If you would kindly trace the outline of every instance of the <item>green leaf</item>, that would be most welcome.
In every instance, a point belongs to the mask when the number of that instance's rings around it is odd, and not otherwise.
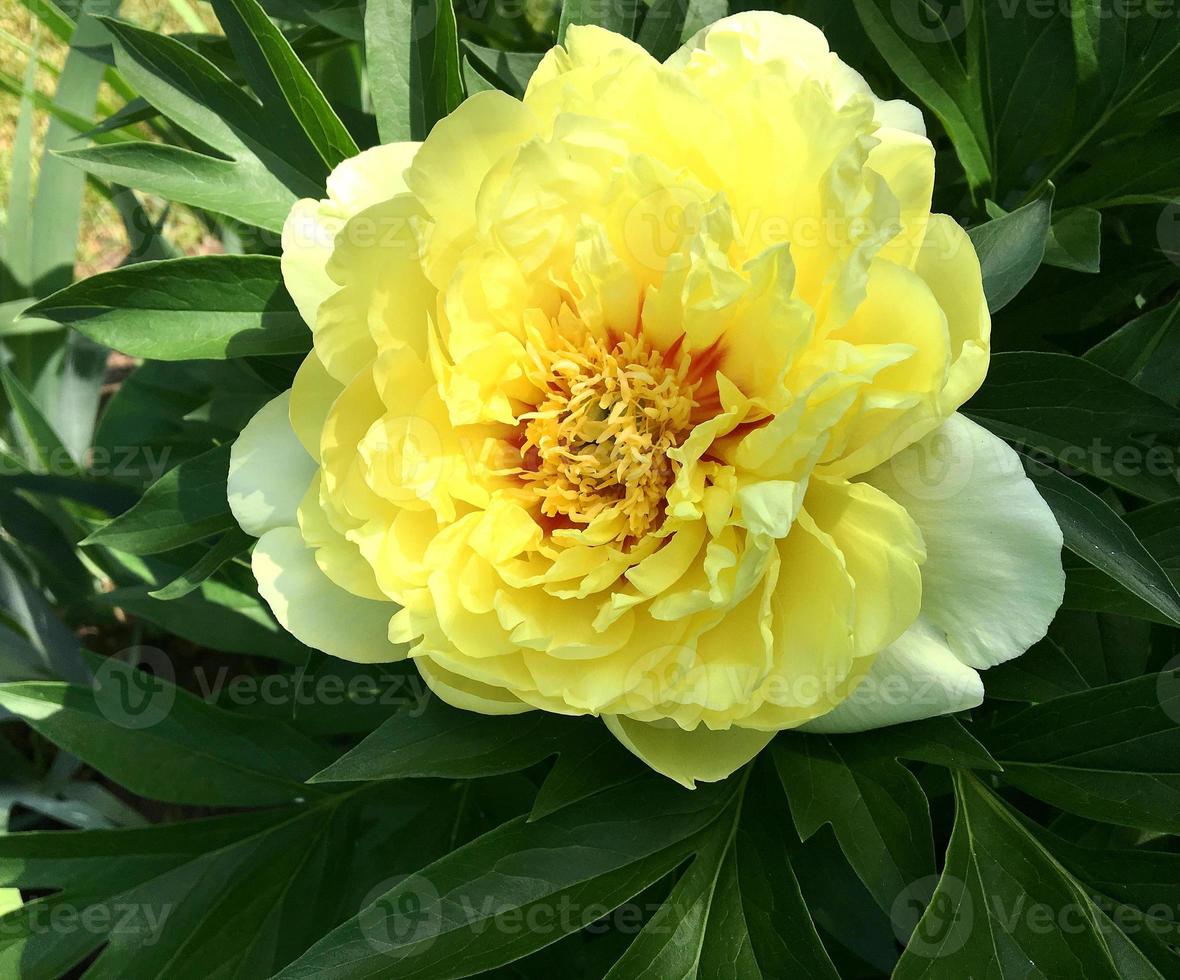
[[[1063,185],[1063,201],[1069,205],[1104,208],[1133,204],[1168,204],[1180,196],[1180,135],[1168,128],[1154,133],[1147,139],[1135,139],[1132,144],[1120,143],[1105,147],[1090,156],[1090,166],[1085,172]]]
[[[380,137],[384,143],[424,139],[434,125],[463,100],[463,83],[460,70],[458,36],[454,10],[449,0],[369,0],[365,17],[365,44],[371,81],[371,89]]]
[[[733,794],[733,785],[714,785],[688,793],[658,776],[614,790],[536,822],[516,819],[429,865],[380,896],[371,905],[317,942],[309,951],[277,975],[276,980],[315,977],[329,973],[337,980],[349,980],[384,975],[406,980],[469,975],[515,960],[579,929],[622,904],[681,864],[694,849],[694,838],[722,815]]]
[[[502,51],[485,47],[466,40],[461,43],[464,56],[481,77],[493,83],[495,87],[519,98],[523,96],[529,80],[539,64],[542,55],[526,52]]]
[[[38,65],[38,50],[35,42],[28,55],[26,67],[19,90],[20,104],[11,146],[10,176],[6,206],[4,235],[0,242],[0,257],[20,290],[29,291],[32,285],[31,251],[32,245],[32,192],[31,181],[33,169],[32,149],[34,133],[34,106]]]
[[[645,769],[615,738],[607,733],[604,726],[589,728],[583,727],[579,738],[566,740],[556,761],[537,793],[529,815],[530,820],[538,819],[606,790],[622,784],[643,773]]]
[[[109,547],[136,554],[154,554],[182,546],[237,527],[228,505],[226,487],[231,446],[226,444],[180,464],[163,475],[134,506],[93,532],[82,544]]]
[[[783,832],[786,801],[769,767],[756,767],[749,788],[710,829],[705,842],[666,900],[606,976],[606,980],[671,976],[691,980],[731,977],[754,980],[795,976],[834,980],[838,975],[819,938],[792,867],[791,850],[798,847],[798,840]]]
[[[532,712],[511,716],[492,716],[454,709],[432,697],[395,715],[360,743],[313,778],[314,783],[421,777],[468,778],[519,771],[531,766],[588,737],[594,738],[603,726],[595,719],[569,719],[544,712]]]
[[[1180,831],[1180,680],[1173,669],[1032,705],[983,735],[987,748],[1004,768],[1003,780],[1029,794],[1067,811],[1096,821],[1173,833]]]
[[[322,177],[344,160],[357,155],[359,148],[283,35],[271,21],[256,0],[210,0],[233,49],[237,62],[250,85],[262,103],[267,127],[280,141],[305,145],[322,159]]]
[[[83,199],[84,177],[54,156],[63,149],[75,138],[75,129],[60,118],[53,118],[45,137],[44,150],[33,208],[32,225],[31,276],[35,294],[44,295],[68,283],[73,277]],[[103,43],[105,31],[95,15],[112,14],[118,8],[120,0],[96,0],[81,11],[70,39],[71,47],[54,96],[55,105],[75,116],[90,120],[94,113],[99,87],[106,70],[102,63],[89,55],[88,47]]]
[[[1091,612],[1073,611],[1067,608],[1059,611],[1046,636],[1023,655],[989,670],[982,677],[988,695],[1012,701],[1041,702],[1140,675],[1146,668],[1149,624]],[[1070,587],[1067,579],[1067,596]]]
[[[896,898],[911,882],[930,876],[935,870],[931,823],[927,799],[917,779],[898,759],[906,756],[945,763],[995,768],[985,751],[952,719],[936,719],[859,736],[791,735],[776,740],[771,753],[787,796],[796,829],[805,842],[830,823],[844,854],[881,908],[888,912]]]
[[[169,802],[205,805],[264,805],[301,798],[316,791],[302,784],[324,761],[325,751],[277,721],[222,711],[174,686],[168,679],[151,675],[110,658],[97,669],[93,685],[85,687],[50,681],[33,681],[0,685],[0,705],[21,718],[41,735],[138,795]],[[167,661],[158,652],[151,665],[158,671]]]
[[[1109,135],[1113,129],[1145,119],[1153,121],[1159,116],[1180,107],[1180,88],[1175,69],[1180,66],[1180,32],[1174,22],[1164,19],[1152,8],[1152,16],[1118,16],[1120,9],[1113,0],[1093,0],[1077,12],[1081,15],[1077,37],[1078,74],[1093,105],[1092,111],[1077,121],[1096,137]]]
[[[80,471],[79,466],[41,409],[7,367],[0,366],[0,382],[16,422],[16,431],[33,472],[69,475],[77,475]]]
[[[74,284],[32,306],[26,314],[69,325],[95,340],[134,356],[164,360],[239,357],[260,354],[303,353],[310,346],[310,334],[283,285],[279,259],[266,256],[213,255],[143,263],[106,272]]]
[[[944,871],[894,973],[895,980],[953,977],[1025,978],[1084,975],[1089,980],[1161,980],[1160,975],[1093,902],[1087,892],[1026,830],[1008,808],[969,774],[955,774],[956,816]],[[916,892],[909,896],[919,903],[926,896]],[[899,911],[903,915],[913,907],[906,905]]]
[[[1064,868],[1087,887],[1096,903],[1126,932],[1128,936],[1166,977],[1174,976],[1180,968],[1180,955],[1177,951],[1180,927],[1172,910],[1180,906],[1180,855],[1147,848],[1121,848],[1079,846],[1024,818],[1022,822],[1026,830],[1042,844]]]
[[[20,577],[4,560],[0,558],[0,609],[11,628],[0,628],[0,661],[5,679],[61,679],[81,684],[89,680],[89,672],[81,657],[77,638],[62,624],[41,594]]]
[[[1066,547],[1161,612],[1173,622],[1180,625],[1180,594],[1160,565],[1131,529],[1101,498],[1057,471],[1025,459],[1026,471],[1052,510],[1062,530]]]
[[[1180,405],[1180,299],[1138,316],[1092,348],[1084,355],[1087,360],[1123,377],[1172,405]]]
[[[269,126],[264,130],[257,125],[263,106],[229,79],[217,66],[177,39],[110,19],[103,21],[113,37],[116,61],[121,71],[146,101],[203,143],[238,162],[239,182],[245,184],[247,171],[255,183],[264,183],[260,171],[270,171],[276,185],[271,193],[281,198],[319,195],[323,164],[317,153],[309,164],[303,142],[285,143]]]
[[[1089,361],[1062,354],[1043,352],[1014,352],[993,355],[985,384],[965,407],[965,413],[1000,436],[1028,448],[1035,456],[1046,452],[1067,467],[1089,473],[1108,484],[1150,501],[1166,500],[1177,495],[1176,464],[1180,446],[1180,411]]]
[[[654,0],[647,9],[635,40],[657,60],[662,62],[672,55],[680,46],[689,12],[690,0]]]
[[[937,117],[950,137],[971,187],[986,187],[992,180],[991,152],[982,107],[982,96],[979,72],[964,60],[954,41],[965,28],[973,7],[965,4],[938,8],[917,3],[892,3],[888,0],[854,0],[857,14],[867,34],[897,76]]]
[[[421,783],[399,786],[397,794],[362,792],[264,811],[127,830],[9,834],[0,838],[0,880],[44,894],[0,919],[5,940],[0,952],[4,972],[32,977],[58,977],[97,950],[97,959],[86,968],[91,977],[114,980],[135,976],[203,980],[213,971],[245,977],[268,977],[297,956],[328,923],[364,903],[364,895],[386,876],[414,868],[385,843],[392,840],[423,862],[446,847],[435,827],[455,821],[456,801],[445,785]],[[86,928],[46,929],[47,922],[88,924]]]
[[[1102,218],[1100,211],[1078,206],[1054,215],[1044,255],[1044,264],[1088,274],[1100,272]]]
[[[229,529],[193,566],[164,587],[152,591],[148,594],[156,599],[167,600],[177,599],[192,592],[226,563],[248,551],[254,539],[239,528],[235,527]]]
[[[150,592],[176,577],[178,569],[164,576],[164,582],[147,586],[127,586],[94,596],[92,601],[102,607],[118,608],[191,642],[220,651],[273,658],[292,663],[303,663],[307,650],[274,622],[266,606],[255,596],[213,579],[207,579],[197,590],[173,600],[154,599]]]
[[[982,273],[984,290],[991,312],[995,313],[1006,305],[1026,286],[1041,265],[1049,235],[1052,210],[1053,190],[1050,186],[1037,201],[983,224],[970,229],[968,233],[978,254]]]
[[[173,201],[221,214],[270,231],[279,232],[296,196],[263,169],[217,158],[175,146],[137,141],[68,151],[58,154],[62,159],[101,179],[159,195]]]
[[[591,25],[598,26],[629,38],[634,36],[640,0],[563,0],[557,35],[558,44],[563,43],[569,25]]]

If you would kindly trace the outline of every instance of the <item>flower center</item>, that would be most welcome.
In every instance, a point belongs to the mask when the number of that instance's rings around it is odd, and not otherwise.
[[[632,541],[644,535],[662,518],[665,496],[675,474],[667,452],[679,445],[690,429],[698,381],[690,381],[691,358],[676,347],[667,352],[656,351],[643,336],[628,335],[608,342],[588,335],[577,344],[564,338],[556,346],[534,352],[530,378],[546,395],[534,411],[522,414],[522,478],[534,489],[545,517],[580,525],[597,524],[606,540]]]

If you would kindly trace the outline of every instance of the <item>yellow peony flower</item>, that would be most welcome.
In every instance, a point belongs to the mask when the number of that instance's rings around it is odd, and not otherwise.
[[[544,58],[521,102],[497,91],[473,95],[419,143],[377,147],[339,166],[323,200],[298,202],[283,231],[283,275],[315,338],[291,390],[261,409],[234,446],[228,496],[241,527],[259,537],[252,560],[260,590],[283,626],[308,645],[359,663],[412,658],[433,692],[456,707],[495,715],[535,710],[600,716],[615,737],[655,769],[685,784],[727,777],[783,729],[855,731],[970,708],[983,699],[979,670],[1016,656],[1043,635],[1062,597],[1061,532],[1009,447],[955,411],[979,387],[988,366],[990,325],[977,258],[965,233],[950,217],[930,213],[934,153],[915,107],[876,99],[862,78],[829,51],[821,31],[796,18],[754,11],[727,18],[700,32],[662,65],[626,38],[580,26]]]

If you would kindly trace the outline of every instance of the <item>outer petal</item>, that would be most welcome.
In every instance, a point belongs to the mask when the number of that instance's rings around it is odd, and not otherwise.
[[[829,713],[803,726],[804,731],[834,733],[863,731],[955,712],[977,706],[983,699],[984,689],[978,673],[960,662],[931,627],[920,621],[876,658],[868,674],[847,698]]]
[[[755,757],[774,736],[774,732],[760,732],[736,727],[721,731],[710,730],[702,725],[691,731],[685,731],[669,721],[665,724],[653,724],[638,722],[621,715],[604,715],[603,720],[613,735],[630,751],[658,772],[691,789],[697,781],[712,782],[722,780]]]
[[[427,655],[414,659],[419,671],[433,693],[454,707],[483,714],[498,715],[517,714],[533,710],[531,706],[519,700],[510,691],[461,676],[445,669]]]
[[[981,669],[1015,658],[1044,636],[1064,595],[1064,574],[1061,562],[1062,534],[1049,508],[1026,476],[1016,453],[991,433],[957,413],[936,430],[869,474],[867,480],[903,505],[921,530],[927,547],[927,559],[922,569],[923,595],[921,618],[946,634],[948,647],[962,663]]]
[[[406,142],[375,147],[341,163],[327,179],[328,197],[320,202],[305,198],[294,205],[283,227],[281,263],[285,284],[305,322],[314,327],[318,306],[338,288],[325,271],[335,237],[348,217],[372,205],[407,191],[402,175],[410,164],[420,144]]]
[[[729,70],[754,71],[759,64],[776,63],[803,78],[817,78],[828,86],[840,104],[857,95],[874,99],[876,118],[882,125],[925,136],[925,126],[920,110],[903,100],[883,101],[876,98],[861,75],[830,51],[826,38],[820,29],[799,17],[761,10],[750,10],[731,15],[706,26],[690,38],[665,63],[674,69],[693,71],[694,54],[701,62],[701,70],[706,70],[707,60],[695,53],[705,51]]]
[[[291,394],[288,390],[263,406],[249,422],[231,449],[227,494],[231,511],[244,531],[258,537],[275,528],[296,525],[299,504],[316,472],[315,462],[298,440],[290,424],[289,411]]]
[[[404,659],[407,649],[388,640],[389,621],[397,607],[391,603],[361,598],[346,592],[325,576],[296,527],[280,527],[266,532],[255,546],[252,565],[260,593],[270,606],[280,624],[303,643],[336,657],[358,663],[386,662]]]
[[[428,275],[436,285],[442,285],[453,270],[453,263],[473,232],[477,196],[488,172],[506,156],[513,153],[538,130],[530,110],[519,101],[499,91],[490,90],[474,94],[434,127],[407,174],[407,181],[412,191],[434,221],[424,264]]]

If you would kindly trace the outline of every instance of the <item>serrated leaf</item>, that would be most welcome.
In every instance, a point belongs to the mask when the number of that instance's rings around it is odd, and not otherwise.
[[[211,255],[143,263],[107,272],[73,284],[32,306],[26,314],[69,325],[95,340],[134,356],[163,360],[238,357],[259,354],[303,353],[310,346],[310,334],[283,285],[278,259],[267,256]]]

